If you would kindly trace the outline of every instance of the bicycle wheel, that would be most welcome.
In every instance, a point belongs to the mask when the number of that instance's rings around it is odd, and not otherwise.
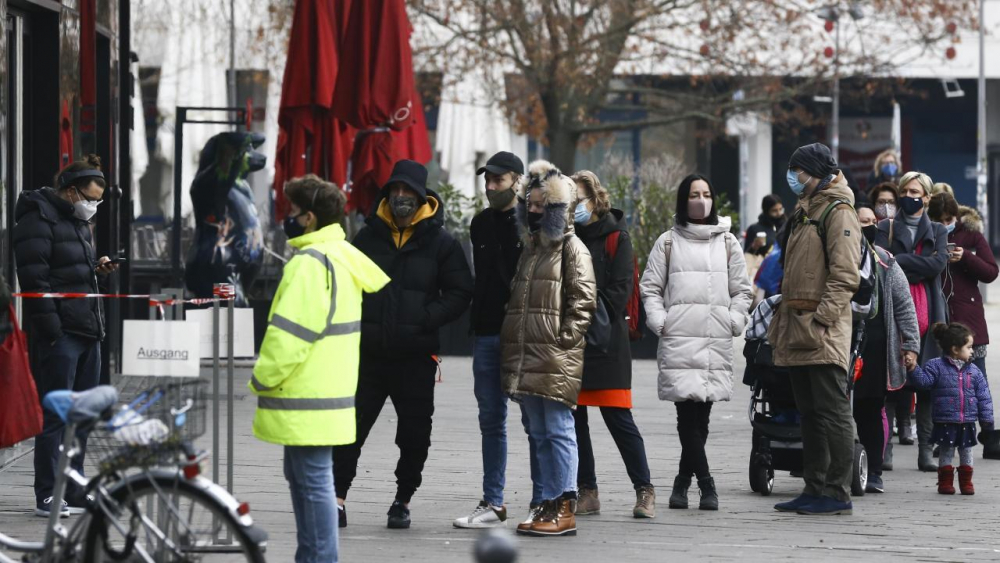
[[[241,522],[226,506],[202,487],[187,480],[178,474],[145,474],[121,481],[109,494],[110,498],[102,499],[107,509],[97,509],[86,532],[84,552],[88,560],[96,563],[127,561],[153,561],[163,563],[208,561],[213,562],[246,561],[261,563],[265,561],[260,545],[262,539],[250,539],[263,533]]]

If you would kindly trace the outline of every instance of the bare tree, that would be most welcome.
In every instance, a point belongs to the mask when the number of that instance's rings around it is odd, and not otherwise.
[[[894,69],[923,56],[946,58],[946,43],[959,40],[958,31],[976,28],[973,0],[407,0],[416,32],[413,40],[416,61],[421,65],[454,77],[476,72],[479,79],[491,82],[493,92],[521,132],[533,134],[548,144],[552,160],[563,169],[572,169],[577,147],[585,136],[696,119],[716,126],[735,113],[760,110],[784,115],[791,111],[778,105],[825,86],[838,68],[840,76],[891,76]],[[840,52],[833,52],[835,33],[840,37]]]

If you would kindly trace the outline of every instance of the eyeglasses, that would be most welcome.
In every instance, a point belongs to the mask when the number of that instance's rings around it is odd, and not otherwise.
[[[77,193],[80,197],[86,201],[91,202],[99,202],[103,200],[103,196],[98,198],[91,198],[79,188],[74,188]]]

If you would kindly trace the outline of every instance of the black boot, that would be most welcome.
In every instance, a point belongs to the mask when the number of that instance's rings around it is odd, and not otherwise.
[[[677,475],[675,478],[671,495],[669,499],[669,508],[674,509],[688,509],[688,500],[687,493],[692,481],[691,476],[687,476]]]
[[[698,484],[701,496],[700,499],[699,509],[704,510],[718,510],[718,498],[713,477],[698,478]]]

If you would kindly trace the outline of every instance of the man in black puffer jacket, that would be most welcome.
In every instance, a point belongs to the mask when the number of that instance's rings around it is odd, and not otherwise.
[[[69,165],[57,177],[58,189],[48,188],[22,192],[15,208],[16,225],[13,231],[13,242],[19,283],[23,292],[98,293],[97,274],[109,274],[117,268],[106,257],[96,258],[89,222],[102,198],[106,185],[97,156],[91,156],[86,160]],[[100,375],[100,342],[104,336],[104,320],[100,301],[96,299],[25,299],[25,313],[31,363],[39,398],[54,390],[67,389],[82,391],[97,386]],[[48,518],[63,426],[57,415],[45,411],[43,432],[36,437],[34,454],[36,507],[36,515]],[[62,511],[82,513],[85,502],[75,490],[69,490]],[[73,466],[83,473],[83,455],[74,459]],[[86,439],[81,444],[85,451]]]
[[[440,328],[459,317],[469,305],[473,292],[473,281],[466,257],[459,243],[444,228],[443,203],[437,194],[426,188],[427,170],[418,163],[404,159],[396,164],[375,211],[352,243],[389,275],[392,282],[378,293],[365,295],[362,308],[361,358],[356,403],[358,422],[356,444],[334,448],[334,470],[341,526],[347,525],[343,502],[355,476],[360,451],[387,398],[391,398],[398,417],[396,439],[401,454],[396,469],[397,485],[396,499],[389,510],[388,527],[408,528],[410,523],[408,503],[421,482],[421,474],[430,446],[434,391]]]

